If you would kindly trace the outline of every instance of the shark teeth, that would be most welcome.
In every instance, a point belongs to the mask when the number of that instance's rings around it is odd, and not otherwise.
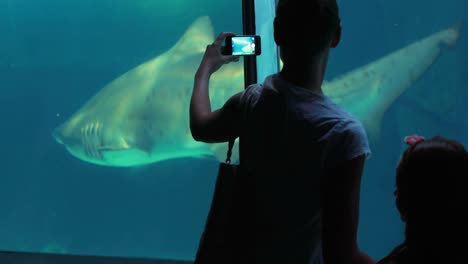
[[[81,140],[84,147],[85,154],[89,157],[95,159],[100,160],[104,160],[101,152],[102,148],[102,132],[103,124],[96,121],[96,122],[86,124],[85,126],[81,128]]]

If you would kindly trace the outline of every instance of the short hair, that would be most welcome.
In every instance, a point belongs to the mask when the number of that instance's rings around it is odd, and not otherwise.
[[[279,0],[276,11],[275,24],[275,28],[282,37],[285,46],[302,47],[314,52],[319,52],[326,48],[334,36],[340,25],[340,18],[338,5],[336,0]]]

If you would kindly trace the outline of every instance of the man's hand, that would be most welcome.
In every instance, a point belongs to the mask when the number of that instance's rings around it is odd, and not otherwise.
[[[228,36],[234,36],[237,34],[230,32],[222,32],[213,43],[207,46],[205,53],[200,66],[198,70],[210,75],[215,72],[224,64],[230,63],[230,62],[239,60],[239,56],[223,55],[222,52],[223,47],[222,44],[223,40]]]

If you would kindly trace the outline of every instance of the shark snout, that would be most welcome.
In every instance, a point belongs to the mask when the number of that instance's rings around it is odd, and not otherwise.
[[[53,138],[57,141],[56,142],[62,145],[64,144],[63,141],[62,135],[59,130],[58,128],[57,128],[53,130],[52,134]]]

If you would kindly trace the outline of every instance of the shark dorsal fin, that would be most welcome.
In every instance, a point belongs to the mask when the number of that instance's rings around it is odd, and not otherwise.
[[[205,52],[207,45],[211,44],[214,40],[214,30],[209,17],[207,16],[203,16],[195,20],[185,32],[183,36],[179,40],[171,49],[170,53],[178,56],[182,58],[187,56],[199,54]]]

